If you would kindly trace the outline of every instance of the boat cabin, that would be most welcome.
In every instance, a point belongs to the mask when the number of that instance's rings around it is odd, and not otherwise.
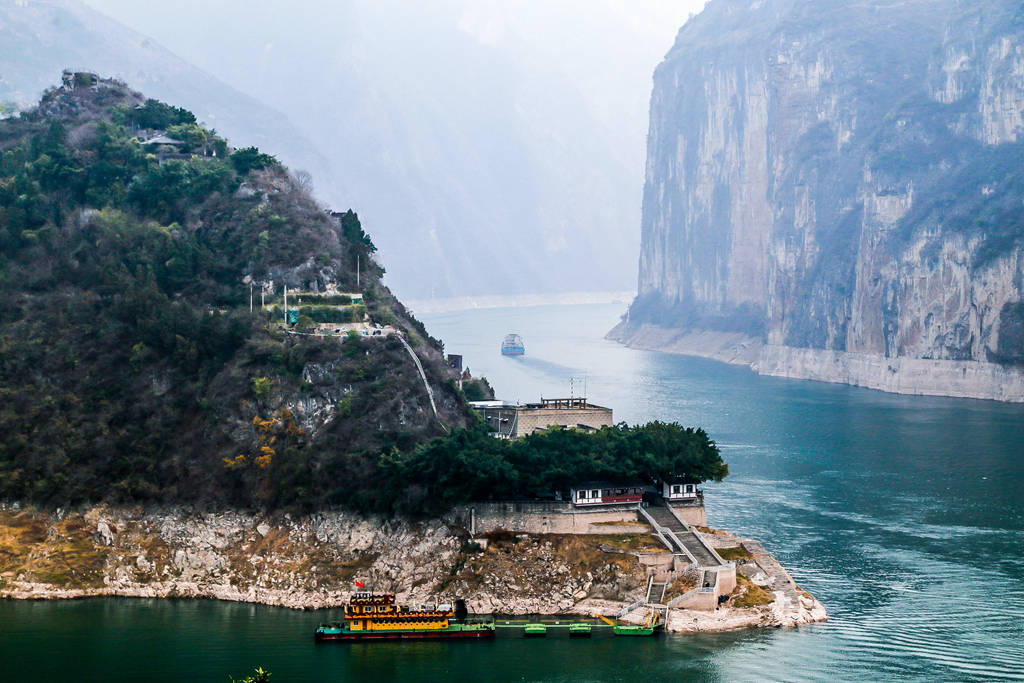
[[[639,503],[643,500],[644,485],[639,483],[626,484],[607,482],[584,482],[572,488],[570,501],[576,506],[602,505],[624,503]]]
[[[674,481],[668,482],[662,482],[662,495],[665,500],[672,501],[692,501],[702,497],[702,492],[695,483],[685,483],[681,481]]]
[[[349,631],[389,630],[394,631],[405,629],[444,629],[448,627],[450,619],[454,617],[454,609],[451,603],[427,605],[396,605],[394,594],[381,594],[362,592],[353,594],[344,612]]]

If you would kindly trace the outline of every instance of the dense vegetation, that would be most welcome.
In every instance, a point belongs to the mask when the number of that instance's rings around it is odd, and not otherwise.
[[[318,502],[310,474],[340,451],[352,462],[375,459],[392,448],[408,449],[444,430],[429,411],[424,388],[399,341],[297,339],[270,329],[263,315],[249,313],[250,281],[313,291],[334,283],[341,291],[354,291],[356,259],[361,261],[364,306],[344,312],[397,326],[418,342],[418,352],[434,385],[443,421],[458,428],[470,418],[460,395],[446,378],[439,346],[378,281],[383,270],[372,261],[373,246],[354,212],[330,215],[316,205],[274,158],[252,148],[234,150],[185,110],[142,98],[116,82],[99,80],[87,87],[49,92],[37,108],[0,124],[0,497],[60,504],[99,499],[115,501],[204,501],[216,504],[270,505]],[[185,144],[165,147],[142,144],[140,138],[161,134]],[[318,418],[334,405],[333,421]]]
[[[448,438],[435,439],[407,454],[393,453],[381,461],[385,484],[383,501],[366,500],[361,506],[391,507],[404,512],[441,512],[459,503],[491,499],[520,499],[566,492],[574,485],[596,480],[626,483],[638,481],[654,485],[661,480],[681,480],[694,483],[709,480],[720,481],[729,473],[717,446],[702,429],[685,428],[675,423],[654,422],[634,427],[623,424],[590,432],[553,428],[514,440],[497,439],[484,428],[462,430]]]

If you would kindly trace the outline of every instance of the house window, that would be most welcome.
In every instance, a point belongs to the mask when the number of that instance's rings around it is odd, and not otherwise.
[[[602,491],[602,495],[606,497],[610,497],[612,494],[612,490],[610,489],[606,489]]]
[[[578,492],[577,490],[577,497],[580,501],[587,498],[587,491],[583,490],[579,490]]]
[[[599,490],[591,490],[591,497],[594,498],[598,498],[600,497],[599,492],[600,494]]]
[[[682,487],[679,485],[673,485],[672,488],[672,494],[678,494],[682,492]]]
[[[693,484],[690,484],[686,485],[686,492],[689,493],[693,493],[694,491],[694,486]]]

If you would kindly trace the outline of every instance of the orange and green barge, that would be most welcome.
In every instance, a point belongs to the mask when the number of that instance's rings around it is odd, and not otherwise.
[[[416,639],[477,639],[494,637],[494,621],[471,621],[466,619],[464,614],[457,618],[455,608],[450,604],[412,605],[397,605],[394,594],[355,593],[345,607],[344,622],[322,624],[315,630],[315,639],[319,642],[334,641],[366,641]]]

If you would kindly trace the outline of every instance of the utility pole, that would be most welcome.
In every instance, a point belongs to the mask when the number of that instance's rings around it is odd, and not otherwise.
[[[250,281],[250,314],[253,314],[254,298],[253,289],[254,283]]]

